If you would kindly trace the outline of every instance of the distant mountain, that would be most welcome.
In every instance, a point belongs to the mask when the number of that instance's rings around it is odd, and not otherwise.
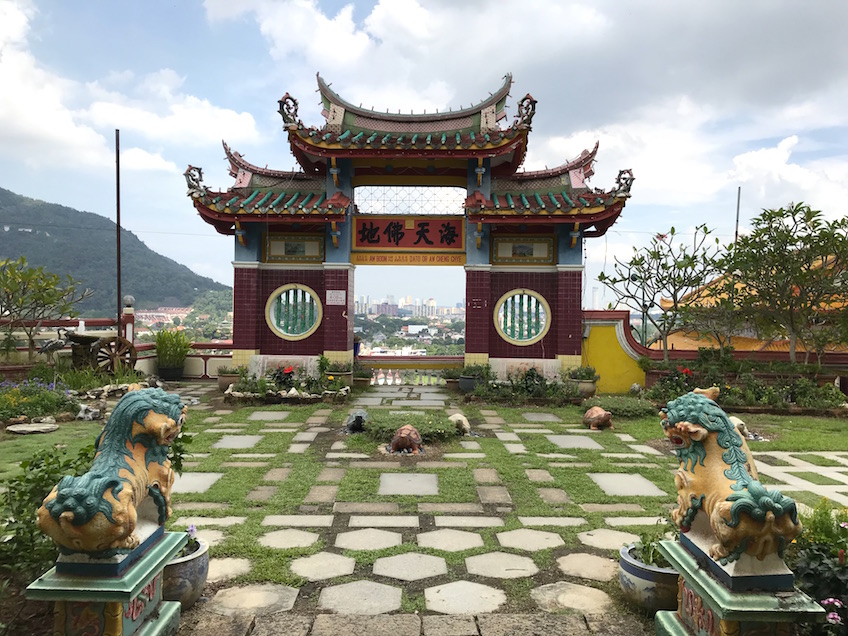
[[[116,308],[116,224],[103,216],[21,196],[0,187],[0,260],[24,256],[31,266],[42,266],[50,272],[62,275],[67,274],[80,281],[82,287],[94,290],[93,296],[77,306],[79,312],[89,316],[112,316]],[[183,265],[150,249],[131,232],[121,230],[122,293],[134,295],[138,309],[162,306],[190,306],[196,297],[208,291],[224,290],[229,288],[206,277],[199,276]]]

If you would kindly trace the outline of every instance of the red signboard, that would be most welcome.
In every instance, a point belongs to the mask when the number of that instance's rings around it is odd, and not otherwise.
[[[413,252],[421,250],[437,252],[464,252],[465,248],[464,234],[465,224],[465,217],[403,216],[354,215],[353,251],[394,251]]]

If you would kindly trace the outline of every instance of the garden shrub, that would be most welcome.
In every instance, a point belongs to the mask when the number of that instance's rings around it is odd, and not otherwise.
[[[374,414],[372,420],[366,424],[366,433],[377,441],[383,443],[389,443],[394,435],[397,429],[404,425],[409,424],[416,428],[425,444],[446,441],[458,436],[456,424],[448,419],[444,414],[434,412],[423,415],[407,414],[398,416],[379,413]]]
[[[605,395],[603,396],[595,396],[584,401],[582,406],[587,409],[594,406],[598,406],[611,413],[613,416],[623,418],[637,418],[657,415],[658,411],[657,407],[649,400],[641,398],[622,395]]]
[[[30,418],[53,414],[64,411],[69,411],[75,413],[79,410],[79,405],[72,397],[68,395],[63,385],[57,385],[52,382],[45,382],[38,378],[19,382],[7,381],[0,383],[0,421],[4,421],[14,417],[23,415]]]
[[[848,549],[848,509],[834,509],[828,500],[822,499],[809,515],[801,515],[804,530],[789,552],[787,563],[795,574],[796,585],[824,607],[827,613],[825,625],[813,627],[813,634],[826,633],[848,636],[848,565],[845,560]]]
[[[39,575],[52,566],[58,554],[56,546],[36,525],[36,511],[54,486],[66,475],[81,475],[90,468],[94,458],[94,443],[80,450],[76,456],[68,456],[65,449],[57,447],[37,450],[32,458],[21,462],[22,473],[3,482],[5,490],[0,497],[0,569],[29,578]]]

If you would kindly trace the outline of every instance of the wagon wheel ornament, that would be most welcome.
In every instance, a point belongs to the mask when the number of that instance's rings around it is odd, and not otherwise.
[[[119,366],[132,370],[137,360],[137,352],[133,344],[125,338],[118,336],[102,340],[99,348],[96,353],[96,365],[98,369],[113,374]]]

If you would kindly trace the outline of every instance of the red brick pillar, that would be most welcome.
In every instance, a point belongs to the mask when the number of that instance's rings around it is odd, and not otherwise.
[[[466,266],[466,319],[465,360],[466,364],[476,364],[488,362],[489,343],[490,331],[492,327],[490,287],[491,274],[488,265],[472,268]]]
[[[324,267],[325,296],[323,304],[323,314],[324,354],[333,361],[352,361],[353,349],[354,283],[353,266],[349,264],[332,264],[326,263]]]
[[[582,266],[558,265],[557,282],[558,292],[554,318],[557,336],[557,357],[568,356],[581,356],[582,350]],[[571,364],[568,366],[579,366],[579,359],[576,364]]]
[[[258,353],[260,348],[260,321],[264,321],[264,299],[259,299],[259,269],[255,267],[235,267],[234,272],[233,340],[233,365],[247,364],[251,355]]]

